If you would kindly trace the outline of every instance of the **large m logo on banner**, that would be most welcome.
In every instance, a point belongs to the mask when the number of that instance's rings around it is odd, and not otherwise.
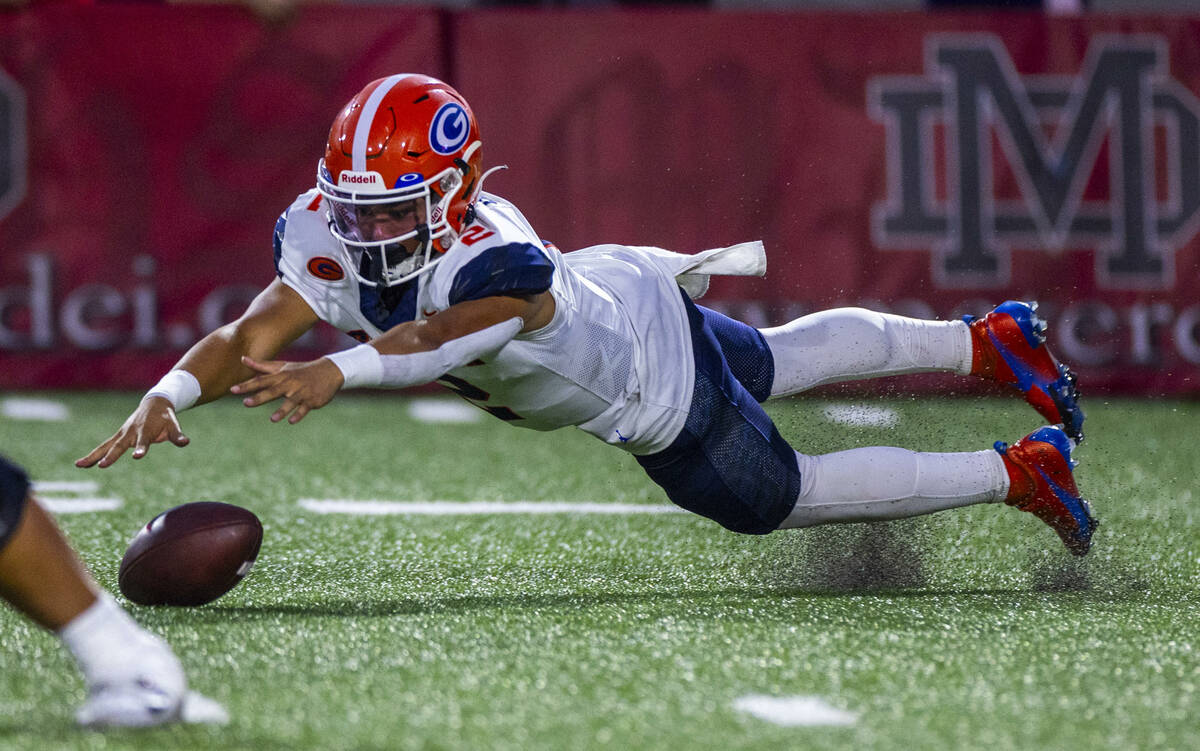
[[[1019,76],[1002,43],[991,35],[933,35],[927,39],[925,76],[878,77],[869,82],[869,108],[887,128],[888,196],[873,213],[873,236],[880,247],[933,249],[933,279],[946,286],[992,286],[1009,282],[1009,250],[1013,246],[1054,250],[1075,247],[1096,249],[1096,276],[1101,285],[1114,288],[1165,288],[1174,282],[1173,253],[1195,235],[1200,217],[1200,102],[1168,75],[1166,42],[1154,36],[1094,37],[1078,76]],[[993,133],[1018,184],[1020,199],[996,197]],[[1102,163],[1108,169],[1107,196],[1095,199],[1088,183]],[[944,144],[940,190],[936,134]]]

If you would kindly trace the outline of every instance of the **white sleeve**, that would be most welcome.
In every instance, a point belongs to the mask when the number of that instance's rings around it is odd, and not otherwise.
[[[518,334],[524,326],[523,318],[515,317],[484,329],[444,343],[435,350],[398,355],[384,355],[368,343],[327,356],[341,371],[344,377],[343,388],[370,387],[402,388],[432,382],[446,373],[477,359],[494,355]]]

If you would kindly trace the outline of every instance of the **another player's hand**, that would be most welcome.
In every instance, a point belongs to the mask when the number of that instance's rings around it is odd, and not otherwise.
[[[191,441],[182,431],[173,407],[167,399],[157,396],[144,399],[127,419],[120,429],[86,456],[76,460],[75,466],[84,468],[96,465],[103,469],[116,462],[129,448],[133,448],[133,459],[139,459],[147,453],[150,444],[168,441],[177,446],[185,446]]]
[[[304,363],[277,361],[260,362],[248,357],[242,357],[243,364],[260,373],[232,387],[232,393],[246,396],[242,402],[248,407],[255,407],[282,397],[284,402],[271,416],[271,422],[278,422],[286,417],[291,424],[299,423],[311,410],[321,408],[330,401],[344,383],[344,378],[339,368],[326,358]]]

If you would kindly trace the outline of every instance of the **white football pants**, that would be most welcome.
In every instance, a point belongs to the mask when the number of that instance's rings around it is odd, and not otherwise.
[[[899,448],[871,447],[814,456],[797,453],[802,482],[796,506],[779,528],[804,527],[827,523],[879,521],[910,517],[983,502],[1001,502],[1007,493],[1008,479],[1001,457],[993,450],[957,453],[921,453]],[[761,329],[774,358],[775,370],[771,396],[790,395],[823,384],[919,372],[970,373],[972,350],[968,326],[960,321],[928,321],[854,308],[840,308],[804,316],[780,327]]]

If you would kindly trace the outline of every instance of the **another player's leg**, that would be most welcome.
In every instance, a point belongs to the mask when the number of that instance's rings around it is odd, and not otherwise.
[[[1002,502],[1031,513],[1052,527],[1073,554],[1085,555],[1097,524],[1087,503],[1081,499],[1073,477],[1070,456],[1072,442],[1059,427],[1044,427],[1011,446],[998,442],[994,450],[959,453],[920,453],[897,448],[871,447],[815,456],[797,455],[803,487],[793,509],[779,527],[783,529],[834,523],[881,521],[917,516],[984,502]]]
[[[47,513],[30,497],[26,497],[17,509],[11,498],[5,502],[15,511],[11,537],[0,549],[0,596],[20,612],[47,630],[58,631],[97,601],[98,589]]]
[[[41,626],[57,633],[76,659],[89,687],[89,698],[76,716],[82,724],[97,726],[149,726],[179,718],[186,688],[183,670],[167,644],[140,628],[94,581],[74,553],[49,515],[30,496],[28,479],[20,469],[0,458],[0,596]]]
[[[1051,423],[1060,423],[1076,442],[1082,440],[1083,410],[1079,407],[1075,375],[1068,367],[1058,362],[1045,345],[1046,322],[1038,316],[1036,304],[1008,300],[981,318],[966,316],[963,320],[969,324],[973,354],[971,374],[1012,385],[1024,394],[1026,401]]]

